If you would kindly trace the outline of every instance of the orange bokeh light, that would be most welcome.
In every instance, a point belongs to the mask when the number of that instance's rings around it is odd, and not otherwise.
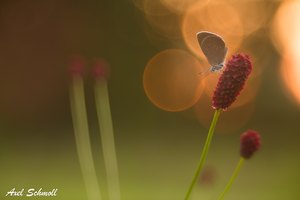
[[[179,19],[177,15],[169,10],[159,1],[148,0],[144,0],[143,3],[143,9],[145,16],[146,19],[148,23],[151,27],[152,28],[151,30],[170,39],[176,39],[181,38],[181,33]]]
[[[231,4],[239,15],[241,21],[243,25],[243,30],[245,35],[248,35],[254,32],[265,25],[266,25],[268,12],[267,5],[270,5],[269,4],[263,1],[245,1],[241,2],[239,1],[231,0],[227,3],[231,3]]]
[[[194,6],[195,3],[201,2],[202,5],[204,5],[210,1],[211,0],[200,0],[202,1],[194,0],[161,0],[162,4],[170,10],[172,11],[180,14],[186,11],[189,7]]]
[[[300,78],[299,80],[300,72],[300,36],[300,20],[299,22],[300,14],[300,1],[294,0],[290,0],[282,3],[277,12],[274,19],[273,24],[273,29],[272,33],[274,43],[278,50],[283,56],[281,63],[280,73],[286,87],[294,97],[300,104]]]
[[[282,3],[282,4],[279,8],[274,18],[272,29],[272,34],[275,46],[276,46],[279,52],[283,52],[284,53],[287,51],[295,51],[300,52],[300,20],[299,22],[300,14],[300,1],[296,1],[296,0],[293,1],[289,0],[291,1],[286,1]]]
[[[243,39],[243,26],[239,16],[235,9],[231,5],[224,2],[212,3],[205,4],[204,6],[202,2],[196,4],[188,9],[183,18],[182,23],[182,34],[185,42],[188,48],[194,53],[198,56],[203,58],[204,56],[201,51],[197,40],[196,33],[203,30],[213,32],[223,37],[229,50],[229,54],[232,54],[240,45]]]
[[[198,100],[202,94],[203,88],[199,74],[201,71],[201,64],[197,59],[184,50],[174,49],[168,49],[157,54],[148,62],[145,68],[143,78],[143,84],[145,92],[150,101],[158,107],[167,111],[182,111],[194,105]]]
[[[287,56],[282,59],[280,70],[281,74],[281,76],[283,79],[284,83],[287,88],[291,93],[297,102],[300,103],[300,78],[299,80],[300,74],[300,60],[299,56],[291,55],[293,56],[289,55],[291,56]]]

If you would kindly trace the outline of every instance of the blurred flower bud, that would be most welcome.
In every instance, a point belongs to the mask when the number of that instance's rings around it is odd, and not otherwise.
[[[259,134],[256,131],[252,130],[248,130],[241,135],[240,140],[240,154],[243,158],[247,159],[251,157],[254,153],[255,152],[260,148],[261,144],[261,138]]]
[[[109,65],[106,60],[102,59],[95,59],[93,69],[93,73],[95,78],[98,79],[108,79],[110,72]]]
[[[70,61],[70,71],[71,75],[76,76],[76,75],[81,76],[83,75],[85,66],[86,66],[86,62],[83,56],[78,55],[75,55],[71,56],[69,63]]]

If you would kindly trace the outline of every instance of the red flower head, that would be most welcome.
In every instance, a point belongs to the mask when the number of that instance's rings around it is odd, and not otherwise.
[[[240,140],[240,154],[243,158],[247,159],[251,157],[254,153],[255,152],[260,148],[261,144],[261,138],[259,134],[255,131],[251,130],[248,130],[241,135]]]
[[[82,76],[84,71],[85,65],[86,67],[86,62],[83,56],[77,55],[75,55],[70,58],[70,71],[71,75],[75,76],[76,75]]]
[[[244,86],[246,81],[252,70],[252,64],[248,55],[238,54],[237,55],[233,55],[231,59],[227,62],[224,70],[220,77],[216,88],[213,95],[212,101],[212,105],[214,109],[221,109],[226,110],[236,99],[236,98],[240,93]]]
[[[109,76],[110,70],[109,68],[109,64],[105,61],[107,60],[101,59],[95,59],[93,70],[93,73],[96,79],[107,79]]]

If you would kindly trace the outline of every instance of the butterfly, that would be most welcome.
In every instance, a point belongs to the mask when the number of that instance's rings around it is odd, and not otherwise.
[[[225,60],[227,53],[228,49],[226,46],[225,42],[222,37],[214,33],[206,31],[202,31],[197,33],[197,37],[199,45],[207,60],[211,66],[208,72],[217,72],[222,70],[224,66]]]

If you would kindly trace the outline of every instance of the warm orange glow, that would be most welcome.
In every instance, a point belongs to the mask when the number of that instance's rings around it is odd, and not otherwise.
[[[150,101],[158,107],[164,110],[171,111],[181,111],[186,109],[192,106],[197,102],[201,95],[202,91],[202,86],[199,74],[201,71],[201,65],[197,59],[185,51],[176,49],[170,49],[161,52],[154,56],[148,63],[145,68],[143,78],[143,83],[145,92]]]
[[[281,68],[280,72],[286,87],[291,93],[297,102],[300,103],[300,58],[299,56],[291,55],[284,57],[281,63]]]
[[[294,0],[294,1],[290,0],[282,3],[277,12],[273,22],[273,37],[275,45],[279,51],[283,56],[280,71],[285,85],[295,99],[300,103],[300,48],[300,20],[299,22],[300,14],[300,1]]]
[[[196,33],[202,30],[211,31],[223,36],[229,48],[229,55],[238,49],[246,34],[247,36],[265,25],[267,17],[266,8],[266,4],[263,2],[251,1],[242,2],[237,2],[233,0],[226,1],[218,1],[202,0],[200,1],[194,0],[131,0],[133,4],[145,14],[145,18],[152,29],[145,30],[148,35],[152,31],[151,37],[153,41],[159,38],[153,38],[153,33],[157,33],[171,39],[180,39],[182,36],[189,49],[199,57],[203,57],[197,41],[195,37]]]
[[[263,1],[242,1],[244,2],[232,0],[230,1],[229,1],[236,11],[239,15],[243,25],[243,30],[245,35],[248,35],[252,33],[265,25],[267,20],[268,11],[267,7],[269,4]]]
[[[187,10],[189,7],[194,6],[195,3],[200,2],[204,5],[210,1],[211,0],[200,0],[202,1],[194,0],[161,0],[162,3],[170,10],[180,14]]]
[[[221,120],[218,121],[218,125],[216,127],[216,133],[227,134],[233,133],[240,129],[250,120],[252,115],[253,115],[254,109],[254,105],[255,104],[251,103],[244,106],[232,109],[232,107],[230,107],[228,111],[222,112],[221,117],[220,115]],[[214,109],[212,109],[211,104],[211,98],[205,95],[202,95],[199,101],[194,107],[195,114],[198,121],[203,125],[208,128],[211,122],[212,116],[213,118]]]
[[[299,21],[300,15],[300,1],[294,0],[295,1],[289,0],[291,1],[286,1],[281,5],[276,14],[274,19],[272,35],[274,40],[275,45],[277,48],[279,52],[285,52],[290,50],[293,51],[300,52],[300,19]]]
[[[208,3],[204,7],[202,3],[198,4],[198,3],[188,9],[183,18],[182,27],[182,34],[185,42],[189,49],[198,56],[203,57],[203,55],[201,51],[196,37],[196,33],[204,30],[213,32],[218,34],[222,36],[226,42],[229,49],[229,54],[235,51],[240,45],[243,39],[243,26],[240,19],[238,14],[234,8],[228,4],[224,2],[217,3]]]
[[[243,44],[239,50],[239,52],[245,53],[245,54],[249,55],[252,61],[253,65],[253,71],[250,77],[253,78],[262,75],[263,72],[265,68],[269,65],[270,60],[274,59],[270,57],[270,52],[269,41],[265,39],[265,34],[264,32],[260,32],[254,34],[243,42]]]
[[[181,33],[179,19],[176,15],[169,10],[159,1],[148,0],[144,0],[143,8],[146,19],[150,26],[151,24],[152,29],[161,35],[162,35],[171,39],[176,39],[181,38]]]

